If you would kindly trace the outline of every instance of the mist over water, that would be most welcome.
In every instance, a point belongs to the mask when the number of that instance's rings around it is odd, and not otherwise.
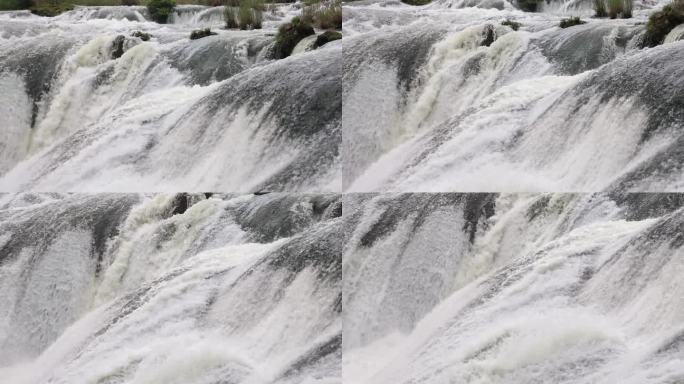
[[[0,108],[4,124],[0,139],[0,191],[44,190],[61,191],[172,191],[189,190],[252,191],[256,190],[305,191],[331,191],[340,189],[338,148],[341,140],[341,42],[337,42],[281,60],[274,61],[272,51],[277,26],[298,14],[292,5],[282,5],[264,13],[264,30],[247,31],[223,30],[223,7],[179,6],[166,26],[148,21],[145,7],[80,7],[53,18],[43,18],[19,12],[0,13],[0,82],[3,92]],[[196,40],[187,39],[193,29],[211,27],[218,35]],[[148,42],[131,35],[138,30],[152,35]],[[114,58],[117,39],[123,39],[121,57]]]
[[[348,191],[402,191],[406,192],[485,191],[529,192],[534,191],[684,191],[682,143],[684,120],[682,76],[684,48],[679,32],[674,30],[660,47],[642,49],[647,16],[668,2],[635,2],[634,19],[594,19],[591,2],[544,2],[539,13],[522,12],[506,1],[461,2],[439,1],[418,8],[394,1],[365,1],[345,6],[343,121],[343,186]],[[587,23],[563,29],[558,27],[561,18],[579,14]],[[518,31],[501,24],[505,19],[521,23]]]

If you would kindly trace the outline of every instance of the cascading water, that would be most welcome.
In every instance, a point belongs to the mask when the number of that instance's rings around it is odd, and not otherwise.
[[[681,29],[672,31],[661,47],[642,48],[647,14],[665,3],[637,2],[632,20],[591,19],[591,2],[546,2],[539,13],[524,13],[507,2],[477,1],[478,8],[461,8],[474,3],[441,1],[417,8],[393,1],[351,3],[345,7],[343,119],[343,189],[360,192],[385,191],[504,191],[517,192],[540,191],[684,191],[684,103],[684,68],[681,64],[684,54]],[[587,23],[563,29],[557,27],[563,15],[584,15]],[[502,23],[507,19],[521,24],[517,31]]]
[[[84,195],[0,194],[0,382],[17,384],[132,383],[252,383],[339,383],[341,374],[341,286],[342,212],[340,196],[271,194],[260,196],[149,195]]]
[[[343,381],[353,383],[431,383],[679,383],[684,381],[684,328],[684,284],[681,276],[684,269],[684,196],[663,194],[454,194],[350,195],[344,198],[345,213],[350,226],[343,256],[343,334]]]
[[[50,19],[18,13],[0,13],[0,114],[4,125],[0,135],[0,191],[100,191],[104,192],[208,190],[233,191],[339,191],[341,182],[338,148],[341,141],[341,45],[339,41],[281,60],[272,59],[276,28],[297,13],[290,3],[265,12],[263,30],[247,31],[223,30],[223,7],[180,6],[170,17],[170,24],[162,25],[146,21],[147,11],[144,7],[80,7]],[[217,35],[190,41],[191,30],[210,26]],[[133,35],[138,31],[151,35],[149,42]]]

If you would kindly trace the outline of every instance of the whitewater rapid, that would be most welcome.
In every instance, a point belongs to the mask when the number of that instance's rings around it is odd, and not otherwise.
[[[369,194],[347,196],[344,205],[352,227],[343,255],[343,300],[344,306],[343,373],[345,382],[361,383],[677,383],[684,380],[683,340],[684,309],[684,286],[681,277],[684,266],[684,200],[681,195],[655,194]]]
[[[272,50],[278,26],[298,13],[291,3],[265,13],[263,31],[223,30],[222,7],[181,6],[165,26],[147,21],[145,7],[80,7],[53,18],[43,18],[20,12],[0,14],[0,84],[3,90],[0,105],[3,127],[0,137],[0,191],[40,190],[88,192],[191,191],[339,191],[341,183],[338,149],[341,138],[341,45],[339,41],[281,60],[273,60]],[[188,40],[192,30],[211,26],[217,35],[197,40]],[[123,39],[123,56],[114,57],[116,39]],[[137,30],[152,35],[148,42],[132,35]]]
[[[350,192],[385,191],[389,192],[506,191],[511,192],[684,191],[684,157],[681,150],[684,133],[682,66],[684,47],[676,30],[657,48],[641,48],[648,14],[666,3],[636,2],[634,19],[593,19],[590,2],[549,2],[540,13],[525,13],[506,2],[482,2],[479,8],[464,8],[465,3],[440,1],[418,8],[393,1],[366,1],[345,6],[343,117],[343,188]],[[557,26],[561,18],[580,14],[587,23],[564,29]],[[500,23],[508,20],[521,23],[517,31]]]
[[[112,195],[0,194],[0,375],[2,383],[169,383],[339,383],[341,375],[341,203],[339,195],[262,195]]]

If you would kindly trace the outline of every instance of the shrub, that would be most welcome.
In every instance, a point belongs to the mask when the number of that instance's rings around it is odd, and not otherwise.
[[[217,33],[211,31],[209,27],[204,29],[194,30],[192,31],[190,36],[190,40],[194,40],[206,37],[213,35],[217,35]]]
[[[52,17],[71,10],[73,9],[73,5],[69,3],[49,2],[50,3],[41,2],[30,8],[31,13],[35,14],[39,16]]]
[[[538,9],[538,5],[544,0],[517,0],[518,7],[522,10],[524,11],[531,12],[536,12]]]
[[[147,4],[147,8],[152,18],[155,22],[163,24],[167,22],[168,16],[172,14],[176,5],[175,0],[150,0]]]
[[[604,0],[594,0],[593,4],[594,4],[595,17],[599,17],[599,18],[603,17],[607,17],[607,15],[606,6]]]
[[[224,19],[226,23],[226,28],[229,29],[234,29],[238,28],[239,24],[238,23],[238,15],[237,8],[236,8],[232,6],[226,5],[224,11]]]
[[[237,1],[229,0],[224,11],[224,21],[225,19],[227,29],[234,29],[239,28],[244,30],[251,29],[261,29],[263,20],[263,12],[265,8],[263,0],[244,0],[237,6],[233,5],[239,2]]]
[[[623,4],[622,0],[607,0],[607,11],[608,15],[611,19],[615,19],[616,18],[623,13]]]
[[[237,20],[238,27],[243,30],[254,29],[261,29],[263,17],[262,14],[264,6],[262,1],[257,0],[244,0],[238,9]]]
[[[661,11],[658,11],[650,15],[646,28],[645,45],[651,47],[661,44],[670,31],[680,24],[684,23],[684,5],[675,3],[664,6]]]
[[[304,7],[302,11],[301,19],[305,22],[321,29],[342,29],[342,11],[341,2],[338,0],[333,0],[331,1],[326,1],[312,4]]]
[[[571,17],[566,19],[562,19],[559,25],[562,28],[566,28],[578,25],[585,24],[586,22],[581,20],[579,17],[575,16],[576,17]]]
[[[318,48],[332,41],[342,39],[342,34],[336,31],[327,31],[317,36],[317,38],[313,46],[314,48]]]
[[[120,2],[122,6],[134,6],[139,4],[138,1],[139,0],[121,0]]]
[[[501,22],[501,25],[506,26],[508,26],[515,31],[517,31],[521,25],[520,23],[506,19],[505,21]]]
[[[132,37],[137,37],[141,39],[143,41],[149,41],[151,37],[151,35],[147,33],[145,33],[141,31],[136,31],[131,34]]]
[[[304,38],[315,34],[313,27],[299,18],[300,17],[294,17],[291,22],[283,24],[279,28],[274,47],[274,54],[277,59],[281,59],[289,56],[298,43]]]

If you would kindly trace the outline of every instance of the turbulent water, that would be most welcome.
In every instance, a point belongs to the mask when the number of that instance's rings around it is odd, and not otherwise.
[[[273,194],[261,196],[147,195],[92,195],[22,194],[0,196],[0,381],[4,383],[110,383],[256,384],[261,383],[340,383],[341,372],[341,197],[334,195],[299,195]]]
[[[524,13],[508,2],[499,0],[477,1],[436,1],[424,7],[413,7],[394,1],[367,1],[346,5],[344,26],[343,125],[343,184],[346,191],[446,192],[493,191],[523,192],[542,191],[684,191],[684,65],[684,45],[681,28],[673,30],[661,46],[642,49],[647,16],[668,2],[635,2],[634,19],[614,20],[592,18],[591,1],[544,2],[540,13]],[[563,29],[557,27],[562,17],[581,14],[586,24]],[[517,32],[500,22],[510,20],[522,24]]]
[[[176,191],[332,191],[341,189],[341,169],[338,150],[341,140],[341,42],[333,42],[311,52],[304,52],[283,60],[274,60],[272,51],[277,26],[297,14],[294,5],[283,5],[265,13],[263,31],[223,30],[223,7],[180,6],[165,26],[148,21],[145,7],[81,7],[53,18],[43,18],[24,12],[0,13],[0,115],[3,119],[0,134],[0,191],[99,191],[103,192]],[[189,41],[191,30],[211,26],[218,35]],[[152,35],[148,42],[131,35],[138,30]],[[117,39],[122,39],[123,56],[116,58]]]
[[[539,13],[522,12],[508,0],[436,0],[426,6],[409,6],[397,0],[366,0],[343,3],[343,39],[315,48],[323,29],[299,42],[288,59],[275,59],[278,26],[302,14],[303,2],[269,5],[261,31],[223,30],[223,7],[180,5],[164,25],[151,22],[146,7],[79,7],[50,19],[24,11],[0,12],[0,384],[664,384],[684,384],[684,193],[684,146],[684,26],[673,29],[659,47],[646,48],[645,23],[667,0],[637,0],[633,19],[591,19],[593,0],[543,1]],[[558,22],[570,15],[580,15],[586,23],[561,30]],[[209,26],[218,34],[190,41],[190,31]]]
[[[684,383],[684,231],[684,196],[663,194],[390,194],[346,195],[343,206],[349,223],[343,257],[343,370],[345,383],[389,383],[434,384],[451,383]]]

